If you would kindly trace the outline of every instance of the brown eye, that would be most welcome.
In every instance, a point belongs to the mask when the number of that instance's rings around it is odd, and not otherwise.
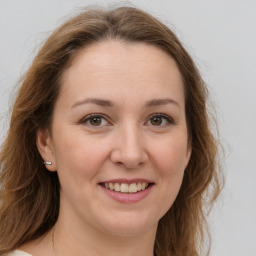
[[[102,118],[100,117],[93,117],[89,119],[89,121],[90,125],[95,126],[100,126],[102,122]]]
[[[163,121],[162,118],[163,117],[156,116],[152,118],[151,119],[151,123],[152,125],[157,126],[161,125]]]
[[[101,115],[96,114],[92,114],[90,115],[89,115],[83,118],[80,122],[81,124],[86,125],[92,127],[104,127],[109,125],[109,123],[105,117]]]
[[[146,123],[147,125],[151,126],[160,127],[158,128],[162,127],[165,127],[169,125],[175,124],[175,123],[172,118],[168,115],[164,114],[154,114],[156,115],[151,115],[151,116]]]

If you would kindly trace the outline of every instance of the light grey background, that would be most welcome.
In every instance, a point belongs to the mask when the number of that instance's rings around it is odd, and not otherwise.
[[[211,226],[213,235],[212,256],[256,256],[256,237],[255,233],[256,225],[256,185],[256,170],[254,164],[256,157],[255,143],[256,121],[256,49],[256,1],[252,0],[163,0],[141,0],[139,1],[125,1],[149,11],[173,28],[194,58],[211,90],[213,100],[217,106],[217,110],[221,135],[227,153],[226,160],[227,183],[221,198],[210,218]],[[106,4],[110,1],[68,0],[46,0],[42,1],[26,0],[0,0],[0,127],[1,131],[0,135],[3,139],[7,127],[9,115],[9,105],[12,101],[15,84],[29,65],[41,43],[57,25],[61,23],[64,17],[83,6],[90,4]]]

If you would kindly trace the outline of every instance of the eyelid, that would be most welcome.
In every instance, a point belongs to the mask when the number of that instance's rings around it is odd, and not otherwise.
[[[87,115],[80,120],[79,123],[82,124],[86,124],[86,122],[95,117],[98,117],[105,120],[108,124],[106,125],[99,125],[98,128],[103,127],[101,126],[106,126],[110,125],[110,123],[109,119],[106,115],[99,113],[94,113]],[[97,128],[97,126],[95,126],[88,124],[88,126],[92,127]]]
[[[80,120],[79,122],[80,124],[84,124],[92,118],[97,117],[99,117],[105,120],[108,124],[106,125],[99,125],[98,128],[102,127],[103,126],[107,126],[111,125],[110,118],[105,115],[106,114],[98,113],[94,113],[87,115]],[[167,121],[169,125],[174,124],[176,124],[175,123],[174,119],[170,116],[166,114],[162,113],[156,113],[152,114],[148,117],[146,122],[145,123],[149,122],[152,118],[157,117],[159,117]],[[88,124],[89,126],[97,128],[97,126],[95,126]],[[159,127],[166,126],[164,125],[159,125]]]
[[[170,116],[166,114],[162,113],[154,113],[156,114],[152,114],[148,117],[148,121],[147,119],[146,123],[150,121],[151,119],[155,117],[159,117],[165,119],[168,123],[169,125],[174,124],[175,124],[175,120]],[[154,126],[157,127],[162,127],[166,125],[160,125],[158,126]],[[151,126],[153,126],[152,124]]]

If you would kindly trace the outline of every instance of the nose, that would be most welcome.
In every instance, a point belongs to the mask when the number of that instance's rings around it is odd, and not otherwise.
[[[142,135],[139,128],[134,125],[132,126],[126,127],[122,129],[120,128],[118,132],[118,134],[115,138],[113,142],[114,147],[111,153],[111,159],[115,164],[122,165],[126,168],[129,169],[137,168],[142,165],[146,163],[148,160],[148,156],[147,152],[145,148],[145,144],[143,141]]]

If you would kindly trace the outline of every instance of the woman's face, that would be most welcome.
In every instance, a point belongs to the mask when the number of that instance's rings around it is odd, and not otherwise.
[[[62,79],[62,88],[54,109],[51,136],[46,133],[39,133],[37,143],[40,151],[44,159],[54,163],[47,168],[52,171],[57,170],[61,186],[60,201],[60,218],[73,227],[89,227],[109,234],[128,235],[156,229],[159,220],[173,204],[181,185],[184,172],[190,157],[190,149],[188,142],[183,85],[182,78],[174,60],[163,51],[155,47],[140,43],[128,43],[113,41],[107,41],[90,45],[80,52],[68,69],[64,73]]]

